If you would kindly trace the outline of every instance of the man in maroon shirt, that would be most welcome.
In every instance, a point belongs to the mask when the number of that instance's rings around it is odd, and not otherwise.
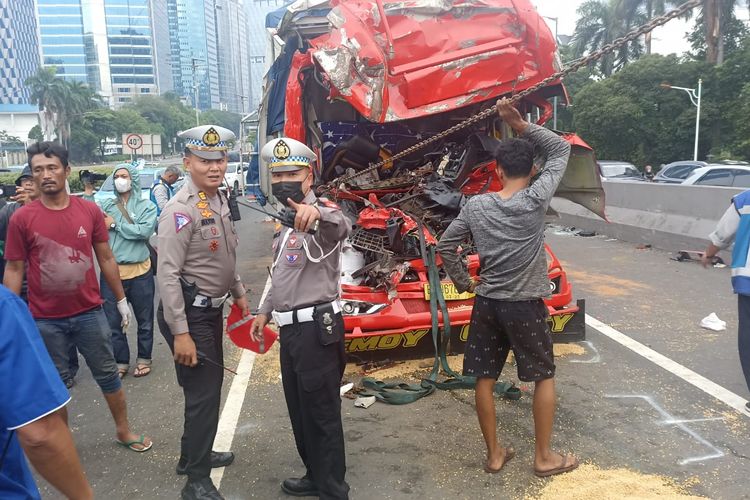
[[[15,213],[10,222],[5,254],[6,263],[4,285],[19,295],[25,270],[27,274],[29,306],[48,351],[62,379],[68,379],[69,347],[71,341],[84,357],[104,395],[116,425],[117,442],[134,451],[145,451],[151,448],[152,441],[144,435],[132,434],[128,423],[126,403],[112,349],[109,326],[101,305],[102,301],[93,260],[95,255],[104,278],[118,299],[117,306],[126,327],[131,313],[120,281],[117,265],[108,243],[108,233],[101,210],[93,203],[68,195],[64,185],[70,172],[67,149],[52,141],[33,144],[27,151],[33,178],[41,190],[41,197]]]

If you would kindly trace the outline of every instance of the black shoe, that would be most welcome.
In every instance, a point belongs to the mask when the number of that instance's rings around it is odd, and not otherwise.
[[[182,500],[224,500],[224,498],[215,487],[209,476],[198,480],[188,480],[181,492],[181,496]]]
[[[308,496],[320,496],[317,487],[314,482],[310,480],[307,476],[300,478],[289,478],[284,480],[281,485],[281,489],[288,495],[301,497]]]
[[[216,452],[212,451],[210,455],[210,462],[211,468],[216,468],[228,466],[234,461],[234,454],[231,452]],[[183,457],[181,457],[176,468],[176,473],[179,475],[185,475],[186,473],[187,460]]]

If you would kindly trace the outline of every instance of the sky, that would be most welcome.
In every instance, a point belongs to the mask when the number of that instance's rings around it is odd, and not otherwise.
[[[656,29],[653,33],[652,50],[657,53],[664,54],[674,53],[681,54],[691,49],[684,35],[694,27],[694,22],[677,19],[671,21],[664,26]],[[586,0],[532,0],[541,16],[558,17],[559,34],[569,35],[573,34],[577,17],[576,10]],[[738,8],[736,12],[740,19],[748,20],[748,8]],[[554,34],[555,22],[545,18]]]

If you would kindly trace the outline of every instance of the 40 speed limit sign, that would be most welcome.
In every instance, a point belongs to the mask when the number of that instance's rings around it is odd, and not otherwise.
[[[125,142],[127,147],[133,150],[137,150],[142,148],[143,144],[143,139],[140,135],[136,134],[131,134],[126,137]]]

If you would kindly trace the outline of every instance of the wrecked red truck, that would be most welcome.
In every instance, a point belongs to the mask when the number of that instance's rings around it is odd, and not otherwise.
[[[260,113],[260,148],[267,138],[283,135],[305,142],[319,157],[315,178],[321,192],[336,201],[356,225],[342,255],[341,303],[345,320],[347,351],[355,358],[416,358],[432,353],[430,294],[427,271],[420,249],[435,242],[459,212],[467,197],[500,188],[491,152],[497,141],[510,135],[510,129],[495,116],[447,136],[441,132],[492,105],[499,98],[528,88],[560,70],[554,37],[529,0],[474,0],[460,1],[418,0],[394,2],[354,0],[338,1],[300,0],[268,16],[271,67],[268,73]],[[563,267],[550,248],[546,246],[551,296],[546,300],[555,341],[583,340],[585,328],[583,300],[574,302],[572,288]],[[566,174],[557,193],[604,217],[604,196],[592,149],[574,134],[563,134],[573,147]],[[449,309],[451,351],[462,351],[467,336],[473,301],[472,294],[458,293],[443,272],[441,287]],[[553,116],[552,97],[567,103],[565,88],[559,80],[522,99],[519,109],[541,125]],[[463,251],[472,275],[479,273],[479,260],[468,240]],[[439,134],[439,140],[392,162],[391,156]],[[261,167],[261,183],[269,186],[268,174]]]

